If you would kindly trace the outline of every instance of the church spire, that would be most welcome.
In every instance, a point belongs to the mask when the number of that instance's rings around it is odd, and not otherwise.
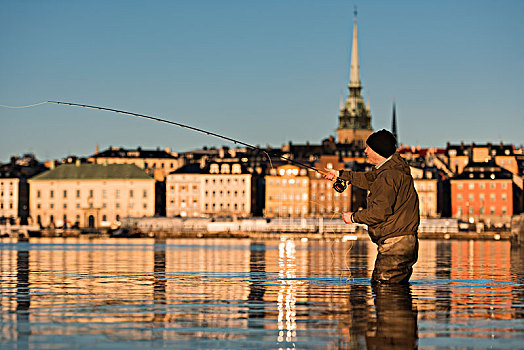
[[[351,55],[350,71],[350,75],[349,88],[361,88],[360,76],[359,71],[358,48],[357,24],[357,11],[355,6],[354,12],[354,16],[353,37]]]
[[[393,101],[393,109],[392,122],[392,126],[391,130],[397,141],[397,144],[399,144],[398,139],[397,129],[396,114],[396,103],[394,98]]]
[[[356,6],[354,12],[353,35],[350,68],[349,95],[346,100],[344,105],[340,105],[339,122],[337,130],[338,142],[347,144],[352,143],[364,148],[366,138],[372,133],[371,122],[371,116],[368,104],[367,108],[361,93],[362,87],[360,79],[360,73],[358,53],[357,18]]]

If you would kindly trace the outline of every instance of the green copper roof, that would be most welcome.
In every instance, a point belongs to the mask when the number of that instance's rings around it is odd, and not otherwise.
[[[76,180],[99,179],[145,179],[154,180],[140,168],[133,164],[111,164],[107,165],[95,164],[84,164],[86,163],[78,165],[74,164],[64,164],[35,176],[30,180]]]

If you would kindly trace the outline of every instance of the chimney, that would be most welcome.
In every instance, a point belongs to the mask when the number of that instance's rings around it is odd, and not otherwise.
[[[76,167],[78,167],[82,164],[81,163],[80,159],[76,159],[75,164]]]

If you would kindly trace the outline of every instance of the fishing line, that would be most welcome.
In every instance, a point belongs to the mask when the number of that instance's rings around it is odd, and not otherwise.
[[[43,102],[42,102],[30,105],[22,106],[9,106],[0,104],[0,108],[1,107],[12,109],[20,109],[33,107],[41,105],[48,103],[49,103],[49,101],[45,101]]]
[[[167,120],[156,117],[110,108],[59,101],[44,101],[36,104],[21,106],[11,106],[0,104],[0,107],[12,109],[21,109],[34,107],[49,103],[93,109],[105,111],[147,119],[176,126],[184,128],[218,138],[225,140],[234,144],[238,144],[247,147],[256,151],[264,153],[269,161],[272,170],[273,166],[270,154],[265,150],[253,145],[222,135],[202,129],[180,123]],[[328,174],[324,171],[284,156],[277,156],[281,159],[293,164],[295,164],[319,173],[323,175]],[[338,177],[330,181],[334,181],[333,188],[339,193],[343,192],[347,187],[347,181]],[[350,268],[347,263],[346,258],[353,246],[352,243],[344,255],[344,260],[346,264],[347,271],[350,273]],[[334,265],[335,256],[332,245],[330,249],[332,256],[332,264]],[[330,221],[332,221],[336,215],[341,215],[336,211],[334,211]],[[324,204],[310,200],[310,202],[323,205]],[[335,236],[335,232],[333,228],[333,233]]]
[[[339,278],[342,279],[344,271],[348,272],[349,276],[346,277],[346,282],[351,280],[351,269],[348,262],[348,256],[354,245],[354,241],[352,240],[349,247],[345,252],[343,259],[346,269],[341,269]],[[336,241],[332,241],[332,242],[329,248],[331,256],[331,265],[335,267],[336,256],[333,247]],[[333,210],[332,215],[328,222],[332,222],[337,215],[340,215],[344,212]],[[312,200],[308,200],[309,203],[317,204],[317,205],[325,207],[325,203],[320,202]],[[333,227],[331,233],[335,236],[336,234],[335,229]]]
[[[68,102],[58,101],[46,101],[49,103],[79,107],[107,111],[151,120],[177,126],[225,140],[234,144],[238,144],[260,152],[265,153],[270,160],[269,154],[264,150],[258,147],[239,140],[235,139],[209,131],[184,124],[163,119],[156,117],[110,108]],[[277,156],[282,159],[289,162],[317,172],[323,175],[327,174],[326,172],[311,166],[283,156]],[[347,185],[346,181],[337,177],[334,184],[338,184],[342,183]]]
[[[225,140],[234,144],[238,144],[247,147],[256,151],[264,153],[268,158],[271,168],[273,168],[271,157],[268,152],[258,147],[236,139],[184,124],[163,119],[156,117],[110,108],[60,101],[45,101],[36,104],[24,106],[14,106],[0,105],[0,107],[18,109],[33,107],[44,104],[49,103],[79,107],[100,110],[142,118],[143,118],[184,128],[218,138]],[[280,155],[279,158],[293,164],[312,170],[321,174],[324,175],[328,174],[324,171],[284,156]],[[347,181],[338,177],[335,177],[333,187],[338,192],[343,192],[347,187]]]

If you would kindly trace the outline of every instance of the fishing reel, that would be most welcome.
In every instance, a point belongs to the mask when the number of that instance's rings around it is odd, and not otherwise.
[[[346,181],[340,178],[337,178],[333,184],[333,189],[336,191],[340,193],[344,192],[347,188],[348,185]]]

